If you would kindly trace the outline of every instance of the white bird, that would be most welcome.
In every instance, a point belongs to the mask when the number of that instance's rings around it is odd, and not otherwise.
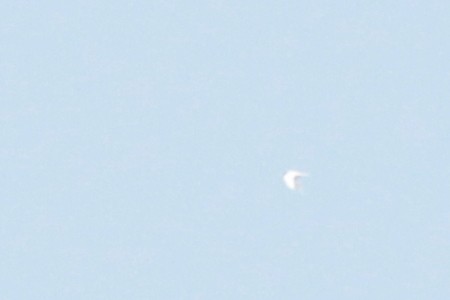
[[[301,189],[302,185],[300,184],[300,180],[298,180],[302,177],[306,177],[310,175],[309,174],[302,172],[301,172],[294,170],[289,170],[284,174],[283,179],[287,187],[293,190],[296,190]]]

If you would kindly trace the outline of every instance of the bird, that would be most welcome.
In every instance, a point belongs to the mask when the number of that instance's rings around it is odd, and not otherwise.
[[[307,173],[294,170],[289,170],[284,174],[283,179],[287,187],[292,190],[298,190],[302,188],[302,186],[300,182],[300,178],[309,176],[309,174]]]

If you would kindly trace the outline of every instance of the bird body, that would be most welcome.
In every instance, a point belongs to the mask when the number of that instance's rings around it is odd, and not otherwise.
[[[283,179],[287,187],[293,190],[296,190],[301,189],[302,186],[300,182],[300,178],[308,176],[308,174],[306,173],[294,170],[289,170],[284,174]]]

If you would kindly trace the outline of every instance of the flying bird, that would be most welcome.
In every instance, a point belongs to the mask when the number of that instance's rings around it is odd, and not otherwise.
[[[293,190],[296,190],[301,189],[302,186],[300,182],[300,178],[309,176],[309,174],[302,172],[294,170],[289,170],[284,174],[283,179],[287,187]]]

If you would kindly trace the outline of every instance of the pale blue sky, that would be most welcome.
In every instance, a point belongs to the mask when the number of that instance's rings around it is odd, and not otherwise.
[[[4,1],[0,5],[0,264],[0,299],[449,299],[450,295],[450,138],[450,2],[446,1],[160,1],[36,1]],[[292,192],[283,185],[282,174],[293,167],[310,173],[303,193]]]

